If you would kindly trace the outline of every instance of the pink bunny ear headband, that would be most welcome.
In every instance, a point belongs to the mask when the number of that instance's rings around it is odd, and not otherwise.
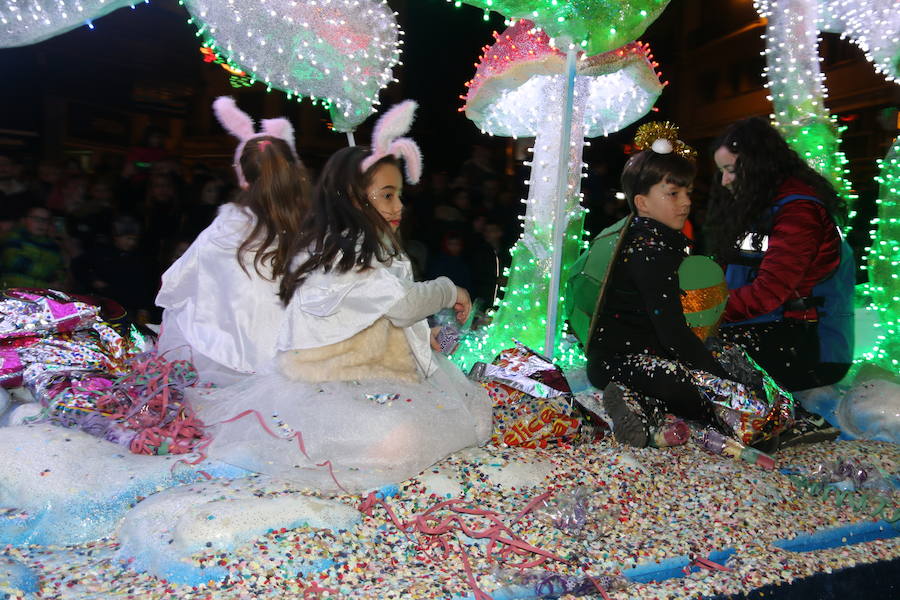
[[[227,96],[223,96],[216,99],[213,103],[213,110],[219,122],[229,133],[238,139],[239,143],[235,151],[233,166],[236,172],[239,184],[242,188],[248,185],[240,165],[240,158],[247,142],[255,138],[266,136],[274,137],[284,140],[290,148],[294,158],[299,161],[295,147],[293,126],[286,118],[266,119],[261,121],[261,132],[256,132],[253,120],[245,113],[238,108],[234,98]]]
[[[391,155],[404,161],[407,182],[414,184],[420,180],[423,162],[421,152],[415,141],[407,137],[399,137],[409,131],[417,105],[415,101],[407,100],[396,105],[380,117],[374,128],[372,139],[372,153],[361,162],[361,171],[365,172],[374,164],[386,156]]]

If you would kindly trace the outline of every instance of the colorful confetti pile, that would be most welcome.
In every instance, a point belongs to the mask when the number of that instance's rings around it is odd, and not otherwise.
[[[414,599],[467,597],[476,587],[487,596],[509,582],[509,565],[523,562],[522,552],[507,553],[465,533],[495,525],[520,548],[538,548],[536,567],[570,577],[612,578],[640,564],[688,555],[707,556],[716,550],[736,549],[724,566],[730,570],[702,569],[687,576],[653,584],[635,583],[607,592],[610,598],[676,598],[745,592],[758,587],[900,556],[900,537],[806,553],[791,552],[772,546],[774,541],[866,520],[867,513],[846,503],[823,500],[796,487],[788,476],[706,453],[693,444],[662,450],[630,450],[607,438],[600,443],[532,450],[490,447],[459,452],[419,476],[368,500],[367,517],[345,532],[305,527],[275,530],[227,553],[210,545],[190,557],[192,567],[225,569],[225,579],[191,587],[133,571],[121,562],[116,538],[68,547],[6,547],[1,557],[25,565],[40,575],[38,598],[173,598],[196,599],[305,598]],[[861,459],[887,473],[896,473],[900,460],[898,445],[855,441],[792,448],[777,455],[780,467],[813,474],[818,465]],[[544,510],[521,511],[547,493],[557,497],[576,494],[586,509],[573,527],[557,528]],[[259,476],[240,480],[258,498],[317,494]],[[425,526],[454,516],[458,520],[442,540],[429,539]],[[422,527],[399,530],[396,523],[409,523],[431,511]],[[900,516],[896,494],[891,508],[881,512],[882,520]],[[347,495],[335,499],[357,509],[365,499]],[[22,518],[14,511],[6,511],[0,519]],[[228,483],[223,481],[218,492],[227,497]]]

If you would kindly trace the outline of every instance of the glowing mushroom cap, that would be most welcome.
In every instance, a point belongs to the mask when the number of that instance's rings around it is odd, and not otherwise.
[[[661,14],[668,4],[668,0],[461,0],[467,4],[498,12],[509,18],[528,19],[554,37],[568,36],[590,53],[597,54],[613,50],[641,36],[649,25]]]
[[[496,37],[496,43],[486,48],[472,80],[467,83],[465,113],[481,130],[495,135],[525,137],[536,135],[552,100],[549,93],[555,78],[564,77],[566,59],[562,52],[551,46],[547,34],[535,28],[533,22],[522,19]],[[641,117],[653,106],[663,87],[651,61],[649,46],[633,41],[618,49],[589,57],[580,55],[577,66],[577,78],[587,78],[587,97],[580,99],[584,104],[585,137],[595,137],[617,131]]]

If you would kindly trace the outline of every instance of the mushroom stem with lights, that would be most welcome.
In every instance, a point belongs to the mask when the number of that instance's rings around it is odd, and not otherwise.
[[[647,46],[636,41],[618,49],[589,57],[580,53],[569,43],[568,55],[552,45],[549,36],[524,19],[507,29],[484,53],[474,78],[468,84],[465,113],[484,133],[513,137],[535,137],[523,234],[514,247],[506,293],[489,327],[478,336],[469,339],[456,355],[463,365],[493,356],[514,338],[552,357],[560,348],[559,273],[576,258],[582,248],[582,227],[584,211],[579,202],[584,138],[610,134],[630,124],[648,112],[663,88]],[[572,349],[570,357],[559,357],[563,365],[575,362],[581,354]]]

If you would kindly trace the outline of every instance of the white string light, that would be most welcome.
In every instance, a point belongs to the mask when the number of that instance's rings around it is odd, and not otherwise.
[[[384,0],[182,0],[192,16],[190,20],[209,46],[230,63],[267,85],[267,89],[280,89],[293,98],[309,97],[330,109],[335,131],[350,131],[374,112],[380,90],[393,81],[392,68],[399,63],[402,33],[396,21],[396,15]]]

